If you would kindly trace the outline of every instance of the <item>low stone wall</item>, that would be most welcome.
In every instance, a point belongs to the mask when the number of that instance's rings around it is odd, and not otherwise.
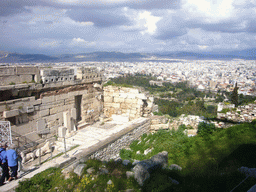
[[[100,149],[89,157],[89,158],[93,158],[98,159],[102,161],[110,161],[108,160],[113,159],[115,160],[119,158],[119,151],[124,148],[129,146],[132,142],[132,141],[137,140],[145,133],[149,133],[150,131],[150,119],[146,119],[144,120],[138,124],[131,124],[133,125],[126,124],[129,126],[137,126],[131,130],[133,131],[131,131],[124,135],[119,138],[112,143],[109,144]]]

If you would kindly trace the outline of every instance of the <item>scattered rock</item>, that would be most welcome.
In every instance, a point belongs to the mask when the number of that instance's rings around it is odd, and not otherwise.
[[[110,179],[107,183],[109,185],[111,185],[113,183]]]
[[[130,171],[126,171],[126,174],[127,178],[134,177],[134,172]]]
[[[152,152],[152,149],[147,149],[145,150],[144,151],[144,155],[146,155],[151,152]]]
[[[135,161],[131,164],[134,166],[140,162],[139,160],[133,160]]]
[[[83,169],[88,165],[84,164],[78,164],[74,170],[74,174],[75,173],[79,176],[81,176],[83,172]]]
[[[92,166],[91,168],[88,168],[87,171],[88,174],[92,174],[95,170]]]
[[[128,160],[123,160],[122,163],[122,164],[126,166],[131,162]]]
[[[178,184],[180,183],[178,181],[169,177],[169,178],[173,184],[179,185]]]
[[[182,169],[183,168],[176,164],[171,164],[169,167],[170,170],[176,170],[181,171]]]
[[[99,174],[108,174],[109,172],[106,168],[102,167],[104,168],[99,168]]]
[[[119,158],[114,161],[117,163],[122,163],[122,159],[120,158]]]
[[[140,151],[137,151],[136,154],[141,154]]]
[[[131,189],[127,189],[123,192],[133,192],[135,190]]]
[[[139,184],[140,185],[142,186],[144,181],[150,177],[150,174],[155,168],[160,167],[166,167],[168,163],[168,153],[169,152],[163,151],[154,156],[149,160],[140,161],[133,169],[134,175],[134,177]]]
[[[153,156],[151,159],[154,163],[155,164],[160,165],[162,167],[166,167],[168,164],[168,152],[166,151],[165,151],[158,153],[159,154]]]
[[[146,163],[146,161],[142,161],[140,162],[133,168],[134,176],[134,177],[139,184],[140,185],[142,186],[144,181],[150,177],[150,175],[149,171],[148,171],[151,167],[149,163]]]

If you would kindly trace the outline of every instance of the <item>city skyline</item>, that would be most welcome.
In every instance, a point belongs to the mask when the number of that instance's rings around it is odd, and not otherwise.
[[[86,1],[78,0],[33,0],[29,1],[21,0],[4,0],[0,2],[0,24],[2,29],[0,32],[0,50],[10,52],[55,55],[62,54],[101,51],[140,52],[171,52],[175,51],[212,52],[220,52],[231,51],[256,48],[256,23],[254,19],[256,16],[256,1],[252,0],[243,1],[237,0],[202,0],[198,1],[186,0],[147,0],[119,0]]]

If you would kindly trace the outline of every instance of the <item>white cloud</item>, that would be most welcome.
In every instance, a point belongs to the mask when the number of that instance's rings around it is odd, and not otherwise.
[[[94,25],[94,23],[89,21],[90,22],[83,22],[75,21],[68,17],[64,17],[63,20],[63,24],[66,24],[80,26],[89,26]]]
[[[126,7],[122,10],[124,10],[125,16],[129,18],[133,24],[134,25],[126,26],[121,26],[121,29],[126,31],[126,30],[130,31],[135,30],[139,30],[142,35],[146,34],[152,35],[156,32],[157,28],[157,22],[158,22],[163,18],[161,17],[160,17],[152,15],[152,13],[148,11],[145,11],[129,9]]]
[[[198,45],[199,48],[203,50],[207,49],[209,46],[203,45]]]
[[[83,46],[81,47],[86,46],[86,47],[89,46],[93,46],[97,43],[93,42],[90,42],[85,40],[81,38],[73,38],[70,44],[72,46]]]
[[[183,2],[183,6],[182,6],[185,12],[189,13],[191,17],[205,17],[201,19],[206,19],[206,21],[211,22],[213,22],[232,17],[233,13],[234,13],[233,0],[184,0]]]
[[[139,20],[139,24],[140,22],[144,23],[144,27],[146,27],[146,30],[145,30],[141,32],[142,34],[149,33],[150,35],[154,34],[157,29],[156,23],[162,19],[161,17],[152,16],[151,13],[152,12],[147,11],[143,11],[145,12],[140,13],[138,18]]]

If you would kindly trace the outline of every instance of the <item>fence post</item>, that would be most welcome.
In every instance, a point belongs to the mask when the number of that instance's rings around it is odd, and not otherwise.
[[[39,167],[41,164],[41,148],[39,148]]]

